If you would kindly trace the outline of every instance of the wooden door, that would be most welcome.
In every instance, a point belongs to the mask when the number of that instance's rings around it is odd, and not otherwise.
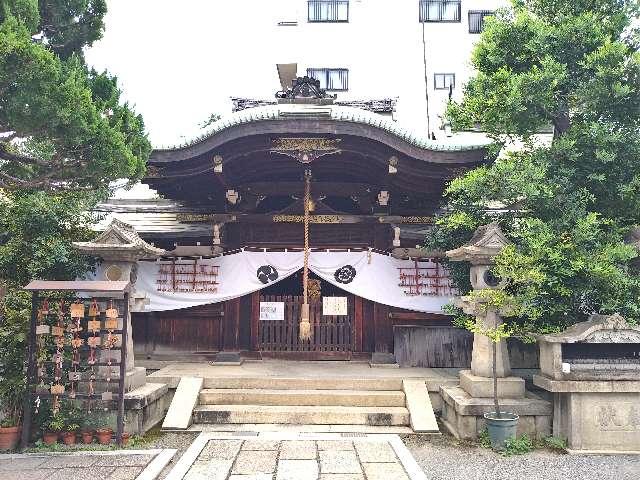
[[[355,337],[353,329],[354,309],[354,299],[353,295],[347,295],[347,308],[348,314],[343,316],[333,316],[323,315],[322,299],[310,302],[311,340],[301,341],[299,337],[299,328],[300,314],[303,298],[298,296],[260,295],[260,302],[284,302],[284,320],[258,320],[258,349],[266,356],[312,359],[350,359]],[[259,309],[253,313],[259,316]]]

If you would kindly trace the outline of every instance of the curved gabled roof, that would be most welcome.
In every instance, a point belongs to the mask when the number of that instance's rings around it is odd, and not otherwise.
[[[413,132],[387,117],[358,108],[336,105],[282,104],[251,108],[236,112],[211,124],[202,135],[178,145],[156,147],[151,157],[151,161],[178,160],[202,153],[206,150],[216,147],[219,142],[214,141],[218,137],[225,137],[225,141],[229,140],[231,130],[250,124],[270,123],[273,127],[262,131],[257,127],[255,133],[279,133],[273,124],[285,126],[285,122],[295,122],[297,126],[310,121],[310,134],[349,134],[349,126],[357,125],[377,130],[384,144],[384,137],[389,137],[397,142],[402,143],[411,151],[418,150],[436,152],[463,152],[484,150],[493,142],[489,139],[466,136],[455,136],[444,141],[430,140],[427,135]],[[326,125],[327,121],[333,125],[329,130]]]

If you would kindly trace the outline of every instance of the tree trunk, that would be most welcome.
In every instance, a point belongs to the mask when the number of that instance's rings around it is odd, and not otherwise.
[[[494,405],[497,417],[497,418],[501,418],[501,414],[500,409],[498,397],[498,389],[497,370],[496,366],[497,360],[497,346],[495,340],[492,344],[492,348],[493,364],[492,368],[493,378],[493,383]]]

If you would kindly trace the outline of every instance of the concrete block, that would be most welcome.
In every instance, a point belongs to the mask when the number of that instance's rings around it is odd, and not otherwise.
[[[411,379],[403,379],[403,389],[406,399],[406,405],[410,414],[410,422],[414,431],[418,433],[433,433],[440,432],[431,403],[429,393],[423,380]]]
[[[493,379],[474,375],[468,370],[460,371],[460,387],[464,390],[472,397],[477,398],[493,398]],[[498,378],[498,396],[501,398],[524,398],[525,392],[525,381],[521,377],[510,377]]]
[[[203,385],[203,379],[198,377],[182,377],[179,384],[168,411],[162,426],[163,429],[187,429],[191,423],[193,409],[197,404],[200,392]]]
[[[222,351],[224,352],[218,352],[215,356],[215,358],[212,364],[215,365],[222,365],[237,366],[242,365],[243,361],[241,357],[239,352],[228,352]]]

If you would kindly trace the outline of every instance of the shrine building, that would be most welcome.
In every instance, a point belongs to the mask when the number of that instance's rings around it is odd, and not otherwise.
[[[143,305],[132,317],[135,355],[146,359],[207,358],[223,351],[246,358],[339,359],[390,357],[394,351],[394,327],[417,325],[451,327],[451,320],[441,311],[455,293],[438,253],[420,249],[447,182],[466,171],[490,160],[488,140],[464,135],[435,140],[409,132],[389,118],[360,108],[336,104],[315,79],[304,77],[295,79],[290,88],[277,93],[277,103],[239,110],[213,123],[203,136],[181,145],[152,151],[144,181],[161,198],[141,201],[114,200],[102,208],[117,219],[112,228],[133,231],[163,254],[138,261],[135,287]],[[110,278],[107,261],[102,266],[104,277]],[[432,366],[450,366],[444,361]]]

